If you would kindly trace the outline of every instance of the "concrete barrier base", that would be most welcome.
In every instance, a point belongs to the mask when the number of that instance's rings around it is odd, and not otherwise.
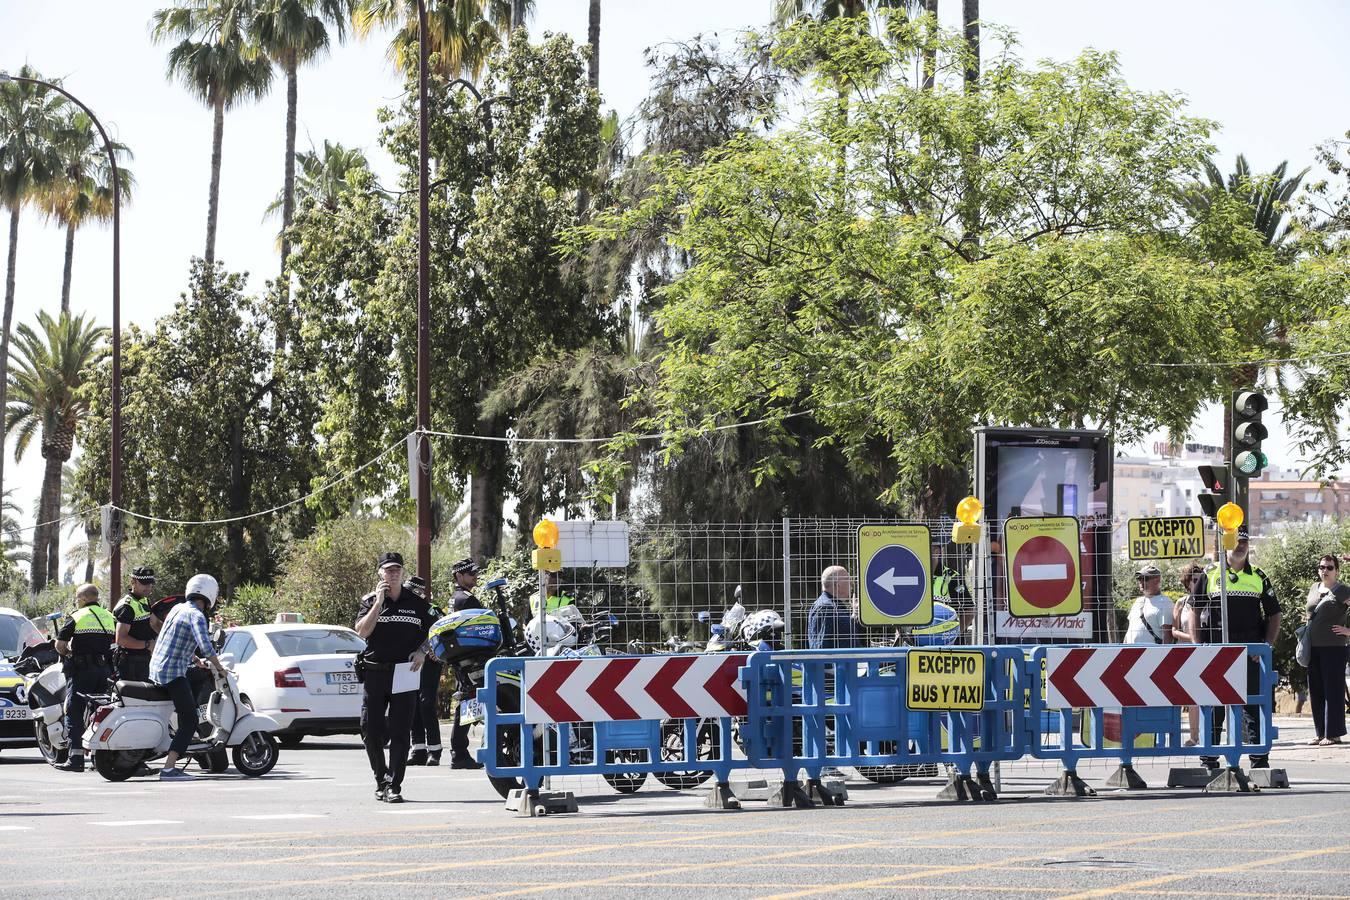
[[[562,813],[578,813],[578,807],[573,793],[565,791],[533,791],[522,789],[512,790],[505,803],[506,809],[514,812],[523,817],[538,817]]]
[[[729,783],[715,783],[705,796],[704,806],[711,809],[735,810],[741,808],[740,800],[732,793]]]
[[[1148,785],[1131,765],[1121,764],[1106,781],[1106,786],[1119,789],[1132,790],[1140,790],[1147,789]]]
[[[1084,782],[1074,770],[1066,770],[1043,792],[1047,796],[1075,797],[1096,796],[1096,791]]]
[[[1291,787],[1286,770],[1282,768],[1257,768],[1249,770],[1248,775],[1250,781],[1253,786],[1260,788],[1287,789]]]
[[[807,793],[810,799],[817,801],[826,806],[843,806],[848,796],[847,789],[842,780],[834,780],[829,782],[813,779],[808,781]]]
[[[1257,792],[1259,788],[1253,786],[1251,781],[1239,767],[1230,767],[1221,770],[1204,788],[1204,792]]]

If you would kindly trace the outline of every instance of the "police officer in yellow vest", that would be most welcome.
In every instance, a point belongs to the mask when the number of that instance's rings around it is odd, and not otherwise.
[[[69,742],[68,760],[56,768],[70,771],[84,771],[82,739],[85,723],[86,695],[105,692],[112,671],[109,657],[114,638],[115,622],[112,615],[99,604],[98,588],[92,584],[84,584],[76,592],[77,608],[57,632],[56,650],[64,659],[63,670],[67,679],[65,726]]]
[[[557,572],[549,572],[547,580],[545,605],[547,614],[551,614],[566,606],[575,604],[575,598],[559,593],[559,576]],[[531,597],[531,610],[533,614],[538,614],[539,602],[537,595]]]
[[[152,569],[141,566],[131,572],[130,591],[114,606],[112,614],[117,623],[115,635],[116,647],[113,658],[117,676],[120,680],[137,681],[148,681],[151,655],[154,641],[163,622],[151,610],[155,575]]]
[[[1227,609],[1221,604],[1220,569],[1216,562],[1207,567],[1197,593],[1191,599],[1188,626],[1199,643],[1219,643],[1224,640],[1223,621],[1228,620],[1227,643],[1261,643],[1272,644],[1279,632],[1281,617],[1280,609],[1271,581],[1264,571],[1251,564],[1249,556],[1249,533],[1245,526],[1239,529],[1236,548],[1227,553]],[[1258,743],[1260,734],[1261,707],[1249,704],[1243,708],[1243,741],[1250,744]],[[1260,666],[1249,657],[1247,694],[1259,693]],[[1220,740],[1226,715],[1226,707],[1218,707],[1213,710],[1212,743]],[[1268,768],[1267,754],[1251,754],[1251,768]],[[1202,757],[1203,764],[1210,769],[1218,769],[1218,757]]]
[[[950,606],[959,617],[961,628],[961,636],[958,641],[967,640],[974,617],[974,602],[965,581],[961,575],[943,563],[940,553],[934,552],[932,558],[932,570],[933,574],[932,591],[933,600]]]

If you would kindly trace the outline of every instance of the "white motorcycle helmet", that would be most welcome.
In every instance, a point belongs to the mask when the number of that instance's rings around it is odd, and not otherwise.
[[[744,640],[750,643],[762,641],[772,641],[785,631],[785,623],[781,617],[776,611],[769,609],[763,609],[749,615],[742,624],[741,633]]]
[[[211,611],[217,600],[219,592],[219,587],[216,579],[208,574],[196,574],[188,581],[184,591],[186,597],[197,595],[204,597],[207,601],[207,614]]]
[[[577,633],[575,627],[551,615],[545,617],[545,633],[546,649],[557,647],[574,647],[577,642]],[[535,656],[543,655],[540,646],[539,621],[537,616],[529,621],[525,629],[526,642]]]

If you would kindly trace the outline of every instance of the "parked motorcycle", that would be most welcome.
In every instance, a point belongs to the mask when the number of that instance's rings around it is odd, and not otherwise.
[[[65,614],[58,612],[47,615],[49,640],[25,647],[14,664],[15,672],[23,678],[24,692],[34,726],[36,743],[45,761],[54,766],[64,763],[68,757],[69,737],[66,732],[64,711],[67,692],[67,681],[61,660],[55,648],[54,637],[55,625]],[[108,693],[87,695],[85,722],[86,726],[96,708],[109,701]]]
[[[95,769],[108,781],[123,781],[136,772],[142,764],[166,755],[177,723],[173,703],[166,689],[152,682],[117,681],[110,701],[93,712],[84,740]],[[197,733],[186,751],[210,772],[225,771],[227,751],[236,769],[246,776],[259,777],[272,770],[279,757],[279,746],[272,733],[280,727],[274,719],[253,712],[241,699],[233,671],[216,672],[213,668],[211,676],[196,685],[199,724]]]

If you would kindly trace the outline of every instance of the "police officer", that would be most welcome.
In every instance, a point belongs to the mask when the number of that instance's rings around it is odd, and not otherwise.
[[[385,552],[378,559],[379,582],[376,589],[362,599],[354,629],[368,644],[357,661],[363,686],[361,719],[363,740],[376,782],[376,800],[402,803],[401,787],[409,750],[412,714],[418,698],[416,689],[394,693],[395,665],[411,662],[413,672],[420,671],[428,652],[427,635],[435,619],[426,600],[403,587],[403,558],[398,552]],[[389,756],[386,764],[384,747],[387,738],[389,742]]]
[[[1280,608],[1270,579],[1263,570],[1251,564],[1248,528],[1243,527],[1238,530],[1237,546],[1227,556],[1227,599],[1226,610],[1221,602],[1220,567],[1216,562],[1208,566],[1192,600],[1194,628],[1189,629],[1199,643],[1219,643],[1223,641],[1223,619],[1228,619],[1228,643],[1261,643],[1272,644],[1279,632],[1281,617]],[[1249,744],[1258,744],[1260,736],[1261,706],[1248,705],[1243,707],[1243,741]],[[1213,709],[1211,743],[1219,743],[1226,716],[1226,706]],[[1249,657],[1247,694],[1259,693],[1260,665]],[[1269,768],[1268,755],[1251,754],[1251,768]],[[1212,770],[1218,769],[1218,757],[1201,757],[1204,765]]]
[[[566,606],[574,605],[576,601],[573,597],[560,593],[559,584],[559,576],[557,572],[547,572],[545,609],[549,615]],[[537,616],[539,607],[539,601],[537,596],[531,596],[531,612]],[[482,606],[475,600],[475,604]]]
[[[932,557],[932,570],[933,574],[932,589],[933,600],[950,606],[959,617],[961,628],[961,641],[969,640],[970,630],[974,617],[974,602],[965,581],[960,574],[944,564],[940,553],[935,552]]]
[[[468,730],[461,722],[462,702],[474,695],[473,685],[467,679],[459,677],[457,672],[457,692],[460,698],[455,707],[451,732],[452,769],[479,769],[484,767],[469,753]],[[454,612],[470,609],[481,609],[486,607],[472,592],[477,583],[477,576],[481,570],[469,557],[454,564],[451,571],[454,584],[451,605]],[[554,582],[556,593],[556,578]]]
[[[162,625],[161,619],[152,612],[150,599],[155,583],[154,569],[142,566],[132,570],[129,593],[118,602],[112,612],[116,625],[113,660],[118,680],[148,681],[151,655],[155,639]]]
[[[433,657],[429,656],[420,670],[421,677],[412,719],[411,736],[412,751],[407,760],[408,766],[439,766],[442,750],[440,739],[438,695],[443,665]],[[412,576],[404,585],[404,589],[411,591],[428,601],[434,621],[440,619],[444,613],[431,601],[426,583],[420,576]]]
[[[99,604],[98,588],[92,584],[83,584],[76,591],[77,608],[57,632],[56,650],[64,659],[63,670],[67,679],[65,725],[70,748],[66,762],[56,767],[67,771],[80,772],[84,771],[84,754],[82,740],[85,723],[86,695],[104,691],[112,673],[110,655],[116,624],[111,614]]]

